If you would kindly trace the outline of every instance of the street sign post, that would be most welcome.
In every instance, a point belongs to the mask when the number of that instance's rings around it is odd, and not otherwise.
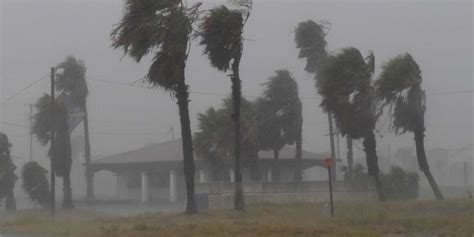
[[[328,172],[329,183],[330,201],[331,213],[331,217],[333,217],[334,213],[333,201],[332,184],[331,166],[333,165],[333,160],[330,158],[328,158],[324,160],[324,163],[327,168]]]

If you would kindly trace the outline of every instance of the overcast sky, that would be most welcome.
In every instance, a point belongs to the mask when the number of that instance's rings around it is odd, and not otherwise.
[[[333,24],[328,38],[328,44],[331,51],[350,46],[357,47],[364,55],[370,50],[374,50],[377,69],[390,58],[404,52],[410,52],[418,62],[423,72],[423,85],[428,95],[426,121],[426,148],[440,147],[455,148],[472,143],[473,83],[473,5],[471,1],[307,1],[290,0],[268,1],[254,0],[254,9],[245,31],[244,53],[241,68],[244,96],[258,96],[262,90],[261,84],[278,69],[289,69],[298,82],[304,107],[304,149],[319,152],[328,151],[327,118],[321,111],[312,76],[304,72],[304,61],[298,59],[293,39],[293,32],[297,23],[309,19],[316,20],[327,20]],[[42,94],[49,91],[48,74],[51,66],[58,64],[69,54],[85,61],[91,94],[88,102],[91,125],[92,154],[96,157],[170,139],[169,126],[173,127],[177,137],[180,129],[176,103],[167,93],[159,89],[145,89],[100,82],[96,80],[106,80],[121,83],[131,83],[143,77],[150,63],[148,57],[138,64],[123,55],[121,51],[111,49],[109,35],[113,26],[120,19],[123,1],[104,1],[1,0],[1,102],[39,78],[45,78],[1,105],[2,130],[8,134],[13,144],[13,155],[24,157],[28,155],[28,133],[27,104],[34,103]],[[186,78],[192,92],[190,107],[192,130],[197,130],[196,115],[210,106],[219,106],[224,95],[230,93],[230,80],[226,75],[210,67],[206,56],[202,56],[202,48],[194,44],[191,50],[191,55],[187,65]],[[394,138],[387,134],[387,127],[381,123],[378,139],[379,148],[383,151],[388,144],[392,144],[392,150],[398,147],[413,146],[412,134]],[[46,152],[36,143],[37,156],[44,157]],[[204,3],[203,9],[217,5],[218,1]],[[356,142],[357,149],[361,147],[361,142]]]

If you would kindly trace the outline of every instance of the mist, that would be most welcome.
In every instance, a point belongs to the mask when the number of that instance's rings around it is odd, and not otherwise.
[[[321,98],[316,92],[314,75],[304,71],[305,59],[299,59],[294,40],[294,32],[298,23],[309,19],[317,21],[324,20],[330,22],[331,28],[326,38],[328,51],[333,54],[345,47],[356,47],[364,56],[373,50],[375,57],[375,79],[381,72],[383,64],[400,53],[409,52],[419,64],[423,79],[422,87],[426,91],[425,142],[429,162],[446,159],[449,164],[472,162],[473,126],[473,5],[472,1],[401,1],[383,0],[355,1],[263,0],[253,2],[252,14],[245,27],[243,53],[240,68],[243,97],[252,101],[261,95],[266,81],[278,68],[290,71],[298,85],[303,108],[302,149],[322,155],[331,153],[327,116],[320,106]],[[169,91],[151,87],[144,79],[153,59],[149,55],[138,63],[119,50],[113,49],[110,34],[124,12],[124,1],[92,0],[1,0],[0,131],[7,134],[12,145],[11,154],[19,170],[30,158],[30,106],[50,90],[49,70],[71,55],[85,62],[89,95],[87,99],[92,160],[168,141],[175,137],[180,137],[180,119],[176,100]],[[189,114],[193,135],[199,130],[198,115],[211,107],[220,108],[223,100],[231,95],[231,83],[227,73],[217,71],[212,67],[197,40],[193,40],[186,66],[186,80],[190,91]],[[413,133],[397,135],[390,129],[391,119],[383,115],[377,122],[375,133],[382,172],[388,172],[393,164],[418,172],[416,163],[407,164],[397,158],[397,150],[409,150],[411,155],[416,156]],[[77,154],[73,161],[72,179],[73,195],[78,198],[84,197],[86,192],[81,144],[84,129],[80,126],[71,133],[73,149]],[[115,179],[111,173],[99,172],[96,176],[96,196],[109,198],[115,195]],[[450,176],[431,164],[435,176],[443,186],[463,186],[463,175]],[[33,143],[33,159],[45,167],[49,167],[48,146],[42,146],[35,137]],[[362,139],[354,140],[354,161],[365,165],[365,156]],[[305,177],[317,180],[327,180],[325,169],[319,168],[305,170]],[[340,137],[338,156],[345,165],[346,150],[345,139]],[[200,9],[209,9],[228,1],[205,1]],[[427,183],[420,175],[420,185],[425,188],[424,197],[431,196]],[[19,196],[24,196],[18,181],[16,187]],[[471,170],[470,183],[474,182]],[[189,5],[199,1],[192,0]]]

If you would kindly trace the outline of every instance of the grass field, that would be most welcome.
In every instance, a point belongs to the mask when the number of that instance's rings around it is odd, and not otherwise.
[[[330,217],[328,208],[322,204],[295,203],[282,205],[272,204],[263,204],[249,207],[246,212],[241,213],[232,210],[202,211],[199,215],[185,216],[181,214],[150,214],[124,218],[110,217],[103,216],[96,213],[82,212],[78,210],[69,212],[61,211],[56,218],[49,218],[46,212],[32,212],[19,213],[12,216],[0,218],[0,233],[10,233],[25,234],[29,236],[53,237],[57,236],[98,237],[131,237],[164,236],[168,237],[183,236],[207,237],[212,236],[224,237],[229,236],[243,236],[247,237],[268,236],[282,237],[297,236],[408,236],[474,236],[474,200],[446,200],[444,201],[411,201],[407,202],[367,203],[354,202],[348,203],[336,203],[334,219]]]

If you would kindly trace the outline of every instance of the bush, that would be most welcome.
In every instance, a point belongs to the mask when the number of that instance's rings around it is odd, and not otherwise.
[[[49,206],[49,200],[50,196],[49,185],[46,174],[49,172],[42,167],[36,162],[32,161],[27,163],[23,167],[22,176],[23,184],[22,186],[25,192],[27,193],[31,200],[46,208]]]
[[[417,199],[419,192],[419,178],[417,173],[409,172],[405,171],[401,168],[397,166],[392,166],[389,174],[381,174],[381,180],[383,187],[384,192],[389,199],[400,200]]]
[[[385,172],[380,174],[380,178],[382,183],[382,187],[387,199],[396,200],[400,200],[417,199],[419,192],[419,178],[417,173],[408,172],[397,166],[392,166],[390,171],[387,175]],[[354,168],[353,173],[353,177],[349,177],[347,172],[347,168],[343,168],[344,176],[345,181],[356,187],[367,187],[368,183],[372,180],[364,170],[364,168],[361,164],[357,164]]]

